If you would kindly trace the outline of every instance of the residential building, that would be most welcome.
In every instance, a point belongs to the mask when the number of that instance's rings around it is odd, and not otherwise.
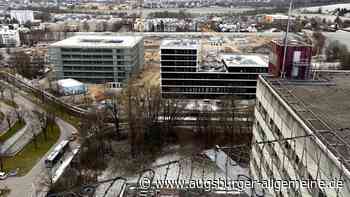
[[[160,47],[161,51],[161,89],[162,97],[167,98],[200,99],[216,99],[229,96],[235,96],[244,99],[251,99],[255,97],[257,77],[261,74],[266,74],[268,70],[267,57],[258,55],[218,54],[210,52],[201,57],[201,47],[198,40],[163,40]]]
[[[10,16],[11,18],[15,18],[20,24],[25,24],[27,22],[33,22],[34,20],[34,15],[32,10],[11,10],[10,12]]]
[[[92,83],[116,83],[116,86],[120,87],[127,81],[131,74],[143,67],[144,58],[143,45],[143,37],[139,36],[119,36],[92,34],[85,35],[78,35],[58,42],[51,45],[49,49],[50,62],[55,65],[56,78],[61,79],[72,78],[83,82]]]
[[[253,133],[252,150],[250,162],[250,168],[252,179],[257,180],[290,180],[308,181],[306,187],[295,184],[285,187],[280,191],[273,188],[267,189],[266,192],[275,196],[301,196],[305,197],[310,196],[326,197],[334,196],[343,197],[350,196],[350,140],[349,135],[350,121],[350,113],[348,109],[350,105],[349,95],[350,89],[350,82],[349,73],[340,73],[320,73],[312,80],[297,80],[260,76],[257,86],[255,116],[256,120],[253,127]]]
[[[17,30],[12,30],[7,27],[2,27],[4,28],[0,28],[0,47],[16,47],[20,46],[21,42],[20,43],[20,38],[19,31]]]
[[[286,15],[279,14],[275,14],[273,15],[265,15],[264,18],[264,22],[268,23],[281,24],[287,24],[288,22],[288,16]],[[291,18],[289,19],[294,21],[296,19],[293,17],[289,17]]]

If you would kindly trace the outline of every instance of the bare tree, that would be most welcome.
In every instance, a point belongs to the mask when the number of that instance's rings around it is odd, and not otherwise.
[[[0,153],[0,168],[2,172],[4,169],[4,155],[3,157],[2,153]],[[2,145],[3,145],[1,141],[0,143],[0,150],[2,150]]]
[[[9,88],[9,92],[10,98],[11,103],[15,103],[14,99],[15,97],[15,93],[13,89],[14,88]]]
[[[88,32],[90,29],[89,25],[87,21],[84,21],[82,24],[82,30],[86,32]]]
[[[92,110],[86,117],[82,119],[79,131],[80,134],[81,144],[80,162],[79,167],[80,174],[82,173],[83,169],[88,170],[92,170],[96,172],[101,169],[101,170],[105,168],[107,164],[107,161],[105,157],[106,148],[105,143],[106,138],[105,136],[104,129],[105,123],[104,125],[105,111]]]
[[[15,108],[14,111],[18,122],[19,121],[21,123],[25,122],[24,121],[24,116],[25,112],[21,109],[19,108]]]
[[[163,99],[161,103],[162,113],[163,130],[164,130],[166,135],[169,137],[175,139],[176,135],[174,130],[178,121],[181,121],[185,114],[184,113],[184,107],[180,99]]]
[[[38,149],[38,136],[33,127],[34,126],[30,126],[29,131],[29,132],[31,135],[32,141],[34,144],[34,148],[37,149]]]
[[[115,132],[118,138],[120,135],[120,129],[119,125],[120,121],[119,114],[119,107],[117,102],[117,98],[115,97],[113,97],[112,102],[110,107],[108,108],[111,113],[111,114],[113,120]]]
[[[338,41],[333,41],[326,47],[326,51],[327,61],[337,61],[342,60],[340,59],[348,54],[348,50],[346,46]]]
[[[0,89],[1,99],[4,99],[4,95],[5,89],[4,85],[0,83]]]
[[[6,121],[8,125],[8,129],[11,130],[12,126],[11,113],[9,112],[6,116]]]
[[[132,155],[136,157],[136,152],[139,152],[145,150],[145,148],[141,148],[146,145],[148,148],[153,149],[160,147],[160,143],[162,143],[161,136],[159,120],[161,113],[161,99],[159,87],[149,84],[144,83],[142,84],[138,84],[131,82],[133,79],[129,81],[128,88],[124,92],[124,94],[122,102],[128,115],[129,137],[131,147],[131,151]]]
[[[50,122],[50,118],[48,114],[49,113],[44,112],[36,111],[38,110],[33,110],[33,112],[37,117],[40,123],[41,131],[43,132],[44,138],[46,141],[48,138],[48,133],[47,135],[48,127]]]
[[[321,32],[317,31],[318,32],[314,32],[312,36],[315,42],[314,46],[315,46],[316,53],[317,55],[321,54],[323,49],[325,45],[326,38]]]

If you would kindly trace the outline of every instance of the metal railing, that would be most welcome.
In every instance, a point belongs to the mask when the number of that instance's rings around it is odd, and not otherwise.
[[[32,93],[43,100],[43,101],[47,101],[52,103],[60,107],[61,107],[70,114],[76,116],[81,117],[85,116],[88,112],[89,111],[66,103],[62,101],[53,95],[47,92],[46,91],[33,86],[25,81],[19,78],[14,75],[7,72],[1,71],[0,74],[0,79],[1,79],[22,90],[26,92]]]

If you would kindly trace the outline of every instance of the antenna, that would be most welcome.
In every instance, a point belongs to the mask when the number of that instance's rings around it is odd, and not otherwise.
[[[293,2],[293,0],[291,0],[290,3],[289,11],[288,16],[287,30],[286,31],[284,41],[284,46],[285,44],[284,49],[283,59],[282,68],[281,77],[284,78],[285,76],[285,70],[286,58],[288,46],[288,35],[290,27],[290,20],[292,8]]]

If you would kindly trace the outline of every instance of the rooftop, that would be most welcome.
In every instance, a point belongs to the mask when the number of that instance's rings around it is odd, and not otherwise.
[[[316,81],[290,81],[281,79],[265,78],[273,88],[282,98],[299,116],[321,141],[349,170],[350,166],[350,115],[350,72],[331,72],[321,72]]]
[[[294,39],[290,39],[289,37],[288,42],[288,46],[295,46],[293,47],[302,46],[310,46],[311,48],[311,45],[299,40]],[[277,44],[281,46],[284,46],[285,44],[285,43],[284,39],[275,39],[277,40],[272,40],[272,42]]]
[[[74,36],[64,40],[55,43],[50,46],[55,47],[77,47],[81,48],[82,47],[103,48],[112,48],[116,47],[121,48],[127,48],[135,46],[136,44],[142,40],[142,36],[130,36],[98,35],[77,35],[79,36]]]
[[[166,39],[161,42],[160,47],[162,49],[195,49],[199,49],[199,47],[200,45],[198,40],[192,39]]]
[[[83,83],[74,79],[64,79],[57,81],[58,84],[63,87],[72,87],[84,85]]]
[[[267,68],[268,66],[268,58],[267,56],[257,55],[250,55],[230,54],[224,54],[220,56],[222,59],[228,67],[263,67]]]

